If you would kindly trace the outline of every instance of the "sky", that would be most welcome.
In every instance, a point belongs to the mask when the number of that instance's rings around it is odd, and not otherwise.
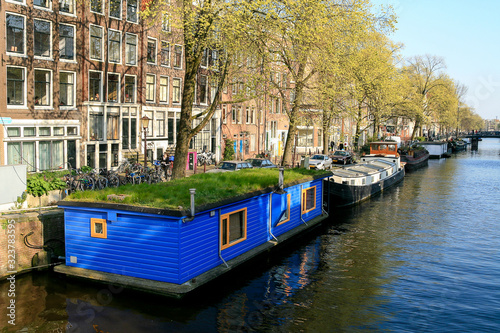
[[[468,90],[463,102],[474,108],[474,111],[484,119],[500,119],[500,0],[379,0],[372,0],[373,4],[378,5],[383,4],[392,6],[397,17],[396,27],[397,31],[390,36],[393,41],[403,43],[402,56],[407,57],[427,54],[443,58],[446,65],[445,72],[453,79],[466,86]]]

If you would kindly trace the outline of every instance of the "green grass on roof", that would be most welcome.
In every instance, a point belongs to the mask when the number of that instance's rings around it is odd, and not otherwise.
[[[189,189],[196,188],[196,194],[195,201],[197,206],[211,204],[233,197],[273,187],[278,184],[279,173],[278,169],[253,169],[234,172],[197,174],[189,177],[168,182],[152,184],[127,185],[114,188],[108,188],[97,191],[84,191],[76,192],[67,197],[64,201],[117,203],[154,208],[169,209],[177,209],[181,206],[187,209],[190,205],[190,194]],[[285,185],[296,182],[312,180],[313,176],[325,174],[325,171],[321,171],[301,169],[287,169],[285,173]],[[106,199],[109,194],[119,194],[130,195],[122,201],[117,199],[113,200]]]

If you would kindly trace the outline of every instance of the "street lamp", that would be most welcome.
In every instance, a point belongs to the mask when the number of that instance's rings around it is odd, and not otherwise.
[[[149,119],[146,115],[141,118],[141,127],[143,128],[144,136],[144,166],[146,169],[147,165],[147,131],[150,119]]]

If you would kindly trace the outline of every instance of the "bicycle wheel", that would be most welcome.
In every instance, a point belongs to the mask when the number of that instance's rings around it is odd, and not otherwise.
[[[118,176],[116,175],[112,175],[108,177],[108,186],[111,187],[118,187],[120,184],[120,180]]]
[[[108,183],[107,179],[103,177],[99,177],[96,182],[95,190],[100,190],[106,188],[108,184]]]

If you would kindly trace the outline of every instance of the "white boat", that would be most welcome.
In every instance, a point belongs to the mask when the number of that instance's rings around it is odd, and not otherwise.
[[[405,174],[404,165],[397,150],[397,142],[374,142],[370,144],[370,154],[362,157],[360,163],[333,170],[333,174],[329,179],[326,188],[328,195],[329,203],[328,201],[329,208],[334,207],[341,207],[355,204],[368,198],[399,182],[403,179]]]

